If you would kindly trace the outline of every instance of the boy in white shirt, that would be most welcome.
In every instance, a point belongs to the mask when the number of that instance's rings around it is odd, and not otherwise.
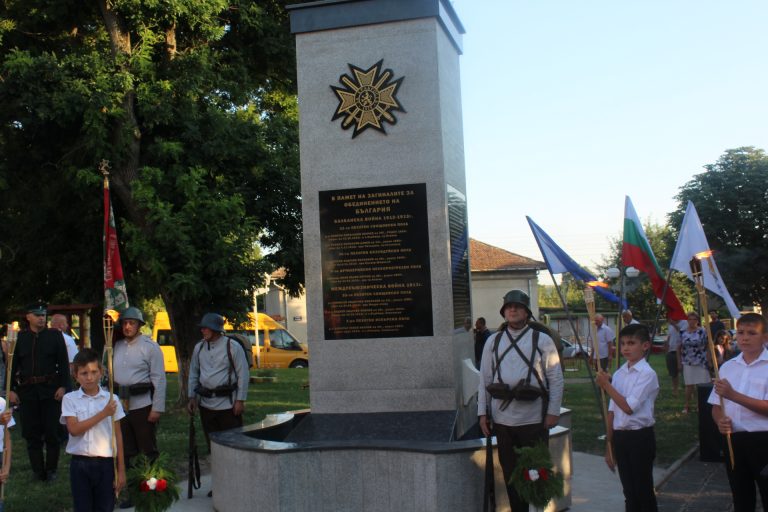
[[[657,505],[653,481],[653,462],[655,458],[656,445],[654,429],[654,404],[659,391],[658,376],[643,357],[651,345],[648,328],[641,324],[629,324],[619,332],[621,354],[627,361],[614,373],[612,383],[609,375],[602,371],[598,373],[596,381],[610,397],[608,417],[608,440],[612,442],[615,461],[610,457],[610,453],[606,450],[606,463],[612,471],[617,465],[625,499],[625,507],[627,512],[657,512]]]
[[[98,353],[91,349],[84,349],[75,356],[73,363],[75,377],[80,386],[78,390],[68,393],[63,397],[61,423],[66,425],[70,435],[65,452],[72,455],[70,466],[70,480],[75,512],[96,511],[111,512],[114,508],[116,494],[125,484],[126,479],[121,431],[118,421],[126,415],[117,399],[99,386],[103,371]],[[113,415],[115,422],[114,428],[117,454],[113,453],[112,447]],[[113,460],[117,456],[117,479],[115,480]]]
[[[768,351],[763,347],[768,336],[765,317],[753,312],[740,317],[737,323],[736,337],[741,354],[723,364],[708,400],[713,405],[712,416],[721,434],[731,434],[734,456],[734,468],[730,468],[730,457],[726,455],[726,468],[732,493],[735,512],[754,512],[756,508],[755,484],[759,490],[764,510],[768,505],[768,480],[765,473],[768,463]],[[720,396],[723,400],[724,407],[720,407]]]

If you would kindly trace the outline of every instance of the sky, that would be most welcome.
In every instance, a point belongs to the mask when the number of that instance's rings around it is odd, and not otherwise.
[[[675,209],[678,189],[731,148],[749,145],[768,150],[768,32],[765,28],[768,8],[767,1],[658,0],[456,0],[452,3],[464,26],[461,76],[469,232],[471,237],[525,256],[542,259],[524,216],[528,215],[582,266],[594,267],[608,254],[610,239],[621,236],[625,195],[629,195],[641,220],[665,223],[667,214]]]

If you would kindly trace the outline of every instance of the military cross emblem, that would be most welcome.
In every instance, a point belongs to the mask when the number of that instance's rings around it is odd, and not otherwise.
[[[404,77],[392,80],[394,73],[389,69],[381,70],[383,59],[365,70],[348,63],[352,76],[344,73],[339,79],[342,87],[330,86],[339,99],[339,103],[331,121],[342,118],[341,125],[343,129],[353,128],[352,139],[370,127],[386,134],[384,123],[396,124],[397,120],[393,113],[397,111],[406,113],[396,96]]]

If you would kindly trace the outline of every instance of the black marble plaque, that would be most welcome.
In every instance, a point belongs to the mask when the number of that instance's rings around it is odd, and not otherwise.
[[[426,184],[409,184],[382,187],[324,191],[319,192],[324,324],[325,339],[393,338],[398,337],[432,336],[433,328],[426,193]]]
[[[451,259],[452,292],[453,298],[454,328],[463,327],[465,318],[471,317],[470,286],[469,255],[469,242],[467,220],[466,198],[460,191],[449,185],[447,189],[448,215],[450,237]]]

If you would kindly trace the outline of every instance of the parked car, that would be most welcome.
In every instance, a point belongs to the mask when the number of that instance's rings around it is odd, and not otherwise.
[[[653,339],[651,349],[651,353],[656,354],[665,353],[664,346],[666,342],[666,336],[655,336]]]
[[[280,324],[266,314],[258,313],[258,327],[259,347],[255,343],[255,327],[253,314],[249,312],[249,321],[241,325],[236,329],[228,322],[224,325],[225,331],[246,336],[251,343],[254,362],[260,359],[259,368],[308,368],[309,362],[308,346],[300,342]],[[164,356],[165,368],[166,372],[173,373],[178,372],[178,362],[176,356],[176,352],[171,339],[171,331],[167,311],[159,311],[156,315],[153,331],[153,339],[159,344]]]
[[[583,356],[582,347],[586,354],[589,355],[591,354],[591,348],[583,342],[581,347],[575,342],[570,341],[564,338],[560,339],[563,349],[562,358],[573,358],[579,356],[583,357]]]

